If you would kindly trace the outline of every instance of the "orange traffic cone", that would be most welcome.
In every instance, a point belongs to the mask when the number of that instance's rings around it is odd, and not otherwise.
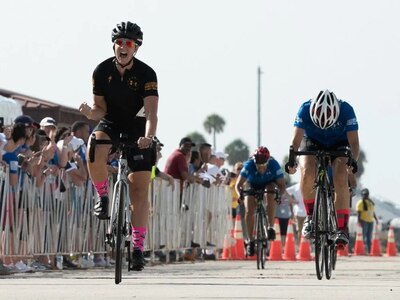
[[[337,249],[337,255],[340,256],[349,256],[348,245],[345,245],[343,249]]]
[[[271,241],[270,252],[268,259],[272,261],[282,260],[282,247],[280,229],[279,220],[276,218],[275,217],[274,228],[276,235],[276,239],[273,241]]]
[[[233,238],[234,238],[236,242],[235,245],[235,255],[234,259],[240,260],[245,259],[244,245],[243,232],[242,233],[241,219],[240,214],[237,214],[235,222],[235,226],[233,234]]]
[[[285,242],[285,246],[284,250],[283,259],[286,260],[295,261],[296,259],[295,241],[293,231],[293,226],[292,221],[293,220],[289,219],[288,227]]]
[[[387,252],[386,250],[387,256],[396,256],[396,246],[395,242],[394,227],[390,225],[388,233],[387,246]]]
[[[236,242],[233,237],[233,232],[231,232],[231,235],[226,234],[224,237],[223,248],[223,250],[222,255],[220,259],[223,260],[231,260],[235,258],[236,256],[236,245],[235,247]]]
[[[303,235],[301,235],[301,239],[299,247],[299,255],[298,253],[297,259],[301,261],[308,261],[312,260],[311,253],[311,249],[309,241],[306,239],[305,239]]]
[[[373,256],[382,256],[380,246],[379,232],[377,226],[377,224],[375,223],[373,231],[373,238],[370,251],[370,255]]]
[[[356,239],[354,249],[354,255],[365,255],[365,251],[363,239],[362,232],[361,224],[359,222],[357,225],[356,235]]]

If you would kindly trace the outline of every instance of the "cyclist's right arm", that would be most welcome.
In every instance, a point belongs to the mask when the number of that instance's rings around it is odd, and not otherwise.
[[[237,180],[235,185],[235,189],[238,195],[241,195],[241,192],[243,184],[245,183],[247,179],[244,177],[240,175],[239,176]]]
[[[79,108],[79,111],[89,119],[98,121],[99,120],[105,116],[107,111],[107,104],[106,104],[104,96],[94,95],[94,102],[93,107],[91,107],[85,102],[82,103]]]
[[[294,133],[291,145],[293,146],[293,150],[296,151],[298,151],[299,148],[302,140],[304,136],[305,130],[303,128],[295,127]]]
[[[293,147],[293,151],[298,151],[299,148],[302,140],[304,136],[305,131],[304,129],[299,127],[295,127],[294,133],[291,145]],[[292,174],[296,173],[297,169],[297,166],[295,162],[294,165],[291,165],[291,162],[287,162],[285,166],[285,170],[287,173]]]

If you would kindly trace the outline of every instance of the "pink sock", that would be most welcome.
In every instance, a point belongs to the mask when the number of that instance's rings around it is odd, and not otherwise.
[[[136,250],[138,249],[139,250],[143,252],[144,248],[144,242],[147,231],[147,228],[145,227],[133,227],[132,225],[132,237],[133,249]]]
[[[108,183],[106,178],[104,181],[98,182],[93,182],[93,186],[94,185],[97,192],[99,196],[100,197],[109,195],[108,194]]]

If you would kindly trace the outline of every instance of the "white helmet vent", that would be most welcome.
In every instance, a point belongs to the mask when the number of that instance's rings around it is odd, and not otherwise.
[[[322,129],[326,129],[330,127],[335,124],[339,116],[340,110],[338,101],[334,93],[329,91],[330,90],[320,91],[320,92],[316,98],[311,101],[310,110],[310,116],[314,124],[318,127]]]

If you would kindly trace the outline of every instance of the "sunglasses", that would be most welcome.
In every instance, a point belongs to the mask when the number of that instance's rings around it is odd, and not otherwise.
[[[132,40],[126,39],[116,39],[114,43],[121,47],[124,45],[129,48],[131,48],[135,47],[136,43]]]

